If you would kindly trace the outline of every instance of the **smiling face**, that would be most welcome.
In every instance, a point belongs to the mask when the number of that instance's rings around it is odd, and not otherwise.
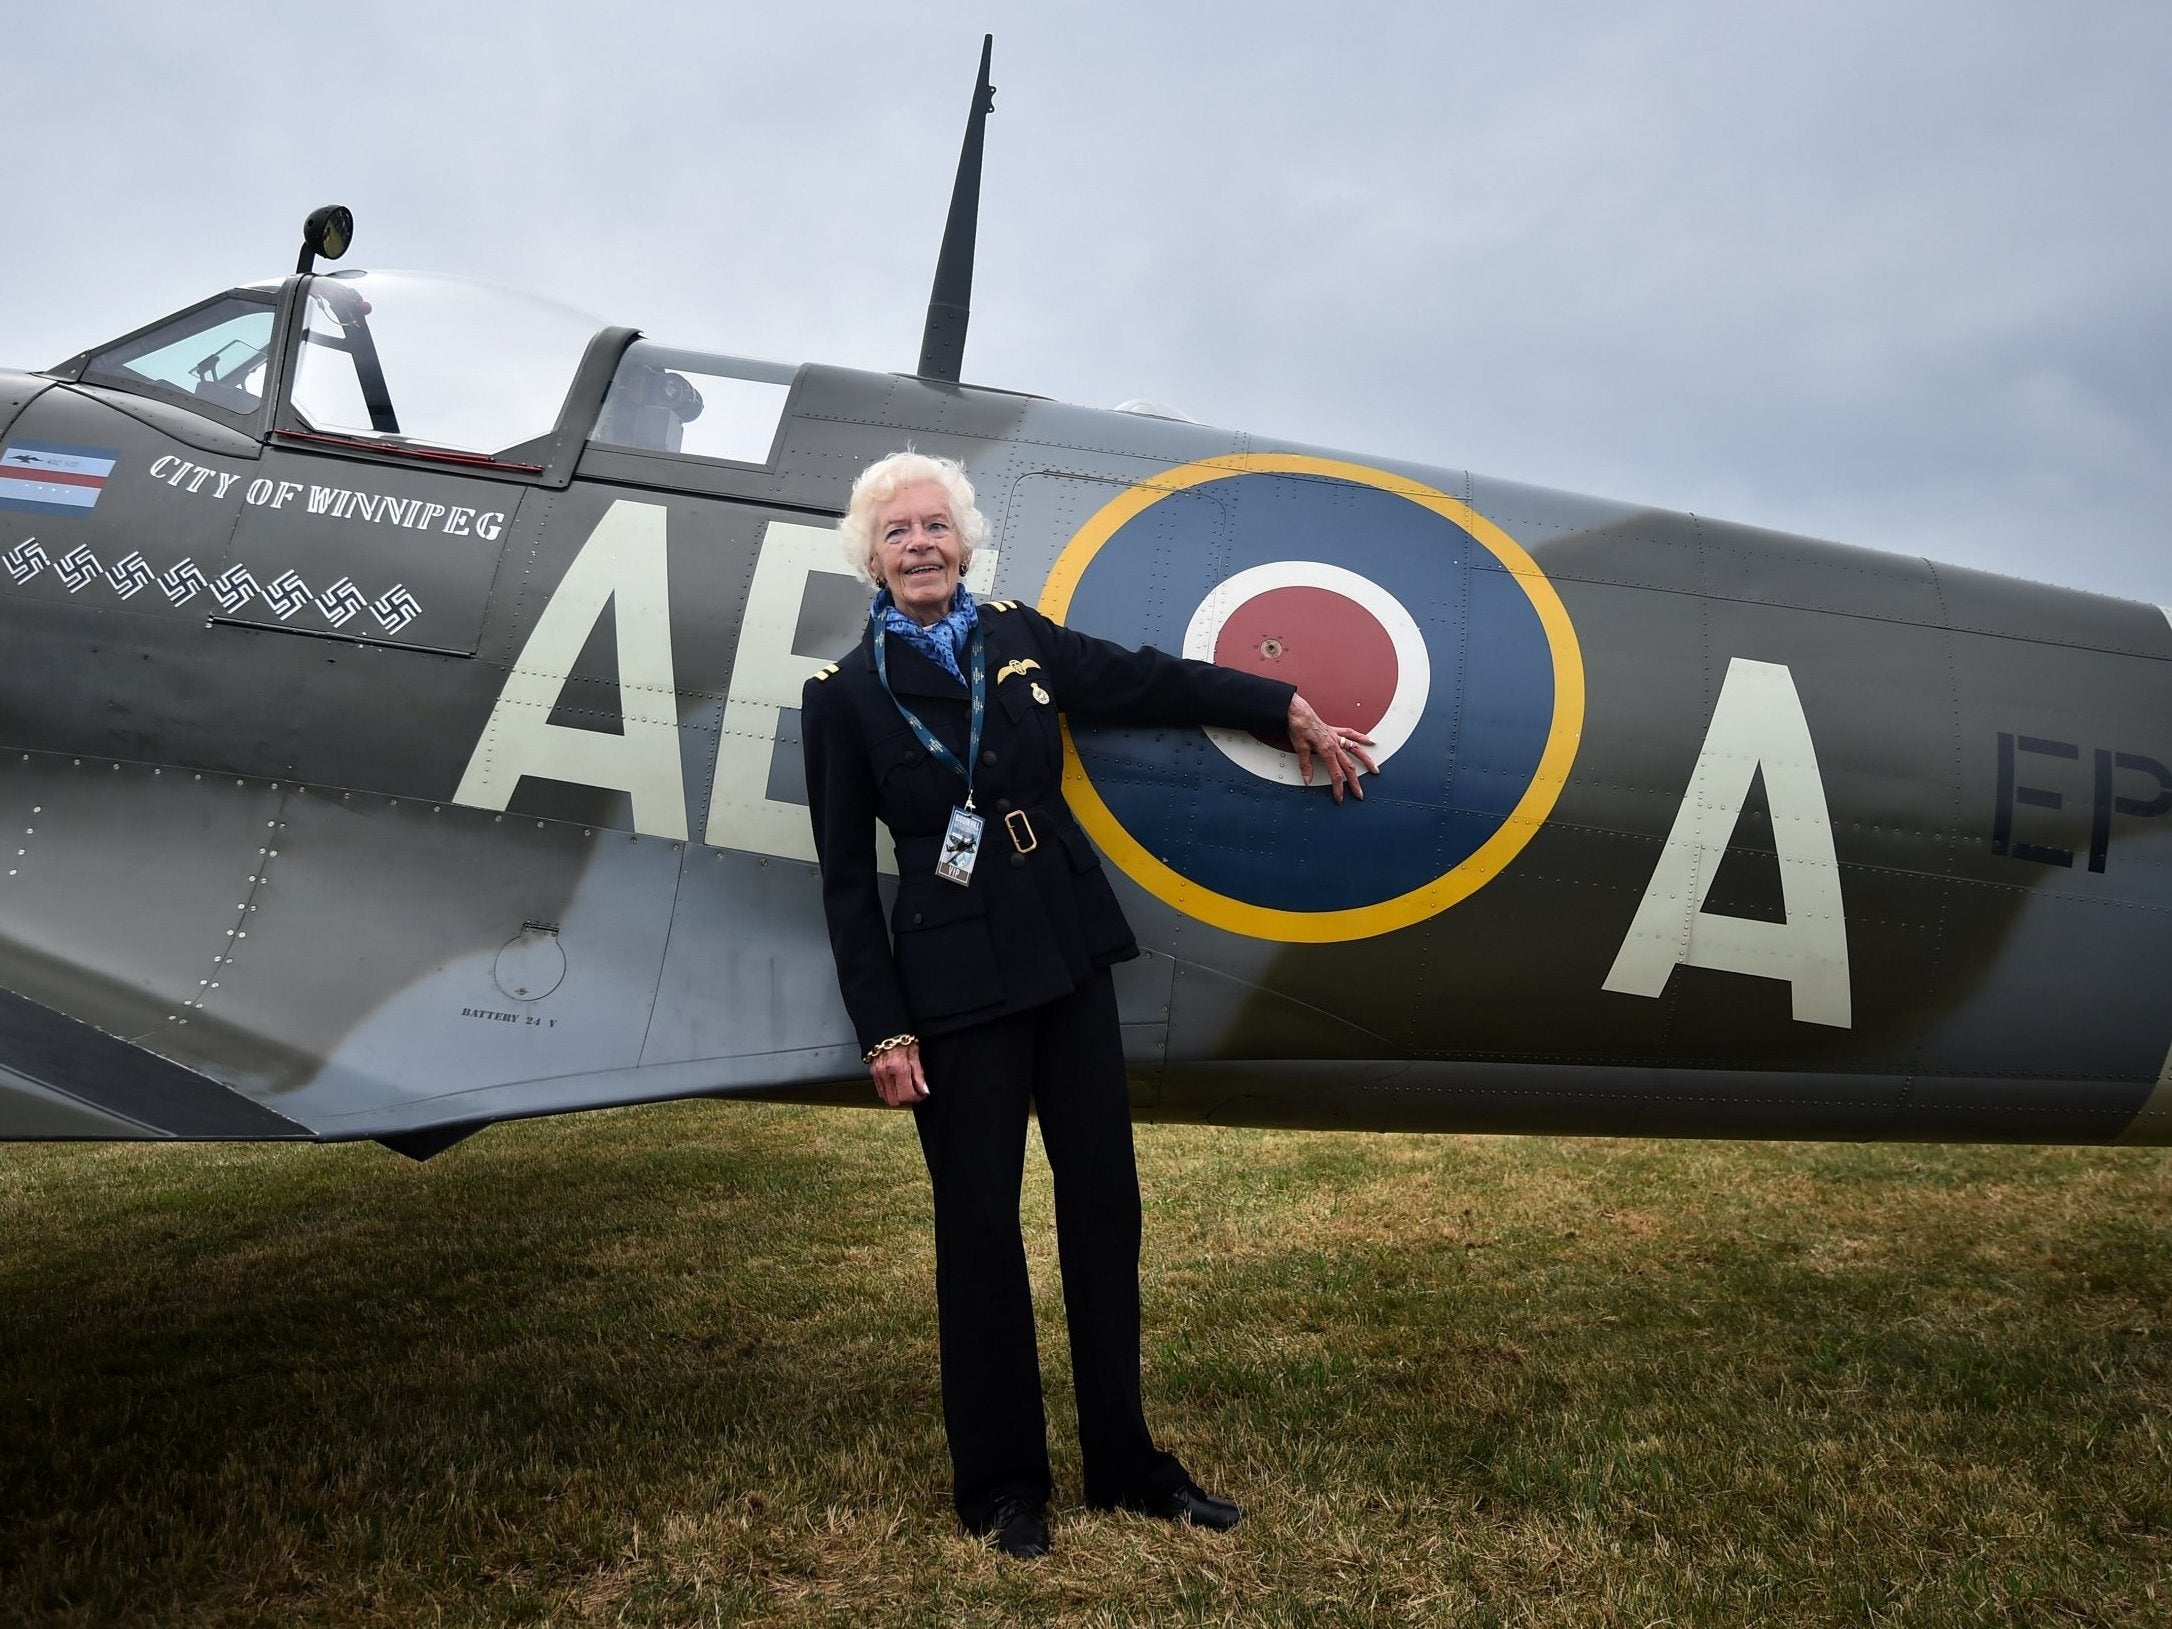
[[[876,568],[900,611],[924,627],[940,620],[949,610],[960,577],[961,546],[951,514],[949,495],[940,483],[928,481],[907,486],[880,506],[876,519]]]

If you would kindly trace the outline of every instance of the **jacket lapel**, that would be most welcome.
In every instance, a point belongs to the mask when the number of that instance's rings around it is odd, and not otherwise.
[[[898,697],[912,696],[959,701],[966,699],[966,687],[922,654],[905,639],[893,634],[885,640],[886,657],[891,688]],[[875,673],[873,650],[873,628],[871,624],[863,637],[861,657],[871,675]]]

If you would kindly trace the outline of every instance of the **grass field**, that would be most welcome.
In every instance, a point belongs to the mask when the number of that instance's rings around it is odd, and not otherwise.
[[[1148,1407],[1164,1440],[1253,1515],[1225,1538],[1080,1508],[1044,1174],[1026,1199],[1060,1479],[1052,1558],[1026,1566],[989,1557],[951,1527],[937,1404],[927,1191],[908,1121],[879,1113],[705,1103],[502,1127],[420,1168],[375,1148],[10,1147],[0,1155],[0,1621],[43,1624],[1446,1623],[1469,1625],[2172,1624],[2172,1158],[2153,1152],[1333,1136],[1144,1127]]]

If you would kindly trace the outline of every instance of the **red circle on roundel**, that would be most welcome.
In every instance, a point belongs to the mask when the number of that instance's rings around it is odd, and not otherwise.
[[[1369,734],[1384,716],[1394,696],[1401,671],[1391,635],[1370,611],[1346,596],[1321,587],[1296,585],[1267,589],[1233,610],[1215,639],[1214,663],[1292,684],[1322,717]],[[1264,743],[1290,751],[1286,734],[1259,735]]]

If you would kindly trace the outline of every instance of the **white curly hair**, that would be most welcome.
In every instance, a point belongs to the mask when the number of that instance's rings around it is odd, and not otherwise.
[[[987,521],[977,507],[974,489],[959,460],[922,454],[909,447],[870,464],[854,481],[847,512],[839,524],[841,546],[852,571],[872,587],[881,582],[875,566],[880,541],[876,533],[876,518],[881,507],[907,487],[930,482],[941,486],[949,498],[951,517],[960,545],[961,577],[987,532]]]

